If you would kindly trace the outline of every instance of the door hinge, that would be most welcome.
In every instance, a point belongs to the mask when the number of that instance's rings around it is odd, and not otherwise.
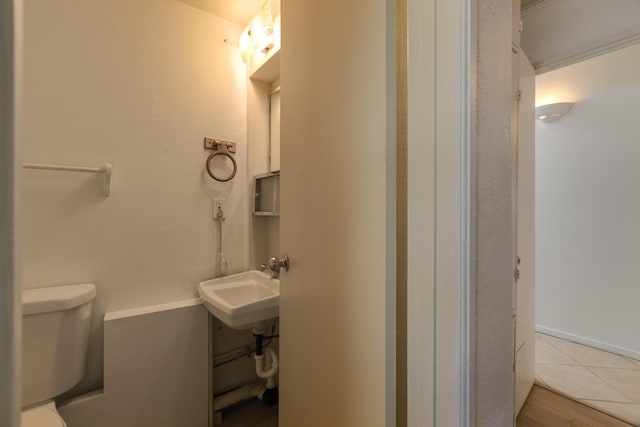
[[[516,281],[520,279],[520,272],[519,268],[516,267],[514,271],[514,277]]]
[[[520,101],[521,101],[522,97],[522,91],[519,89],[518,88],[517,95],[517,100]]]

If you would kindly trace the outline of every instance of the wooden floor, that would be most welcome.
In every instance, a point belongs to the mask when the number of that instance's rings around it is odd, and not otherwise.
[[[516,427],[628,427],[633,425],[621,421],[573,400],[567,398],[537,385],[535,385],[527,399],[517,419]]]

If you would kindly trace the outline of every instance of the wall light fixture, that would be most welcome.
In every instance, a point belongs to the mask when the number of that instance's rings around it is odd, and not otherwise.
[[[558,120],[568,113],[573,107],[573,103],[569,102],[563,102],[561,103],[556,103],[544,105],[535,108],[535,114],[536,118],[544,122],[553,122]]]
[[[266,54],[272,49],[280,44],[280,15],[274,18],[272,15],[270,1],[268,0],[263,5],[261,11],[251,21],[243,31],[240,37],[239,44],[243,60],[247,62],[250,57],[257,53]]]

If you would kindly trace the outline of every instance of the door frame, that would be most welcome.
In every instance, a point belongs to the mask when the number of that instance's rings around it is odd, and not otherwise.
[[[0,385],[0,425],[19,426],[21,399],[21,289],[19,277],[21,267],[18,248],[19,234],[18,220],[19,175],[21,171],[18,140],[20,95],[22,18],[22,0],[0,1],[0,207],[0,255],[0,342],[0,378],[4,378]]]
[[[475,101],[476,21],[476,0],[408,0],[408,225],[408,305],[407,309],[408,407],[408,425],[425,425],[430,419],[433,425],[474,425],[475,291]]]
[[[408,0],[408,269],[407,357],[408,361],[408,425],[463,426],[507,425],[512,423],[514,404],[512,296],[513,258],[512,236],[511,179],[512,166],[510,137],[511,87],[511,73],[512,7],[515,2],[504,0]]]

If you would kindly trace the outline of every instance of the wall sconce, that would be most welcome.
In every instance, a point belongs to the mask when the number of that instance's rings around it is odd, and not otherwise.
[[[243,31],[240,37],[239,44],[243,61],[246,62],[255,54],[259,52],[266,55],[271,50],[275,47],[280,45],[280,15],[274,19],[272,15],[270,1],[266,0],[260,13],[254,17]]]
[[[573,103],[567,102],[557,103],[543,105],[535,108],[535,115],[537,119],[546,122],[553,122],[558,120],[568,113],[573,107]]]

